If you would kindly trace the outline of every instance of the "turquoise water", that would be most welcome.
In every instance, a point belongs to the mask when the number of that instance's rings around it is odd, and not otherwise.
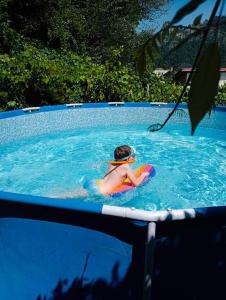
[[[82,185],[86,178],[101,178],[105,173],[107,166],[105,162],[112,159],[114,148],[119,145],[126,144],[134,146],[137,151],[137,162],[131,167],[135,168],[141,164],[151,164],[155,166],[156,176],[147,184],[125,194],[121,198],[99,197],[84,197],[84,201],[100,202],[107,204],[151,210],[170,208],[181,208],[225,205],[226,197],[226,132],[222,130],[200,128],[195,136],[190,136],[190,127],[183,125],[170,125],[162,131],[153,133],[146,132],[147,125],[130,125],[126,126],[100,127],[85,129],[79,129],[22,139],[12,143],[0,145],[0,190],[10,192],[52,197],[73,197],[80,194]],[[70,201],[76,201],[76,197]]]

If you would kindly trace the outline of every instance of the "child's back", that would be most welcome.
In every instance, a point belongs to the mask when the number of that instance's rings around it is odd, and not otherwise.
[[[134,158],[135,154],[134,152],[133,154],[131,147],[124,145],[116,148],[114,153],[115,161],[111,162],[112,164],[108,169],[107,173],[101,181],[100,184],[100,190],[102,194],[108,194],[116,187],[123,183],[123,181],[127,178],[129,179],[134,186],[138,186],[148,174],[147,172],[142,173],[141,177],[136,178],[132,169],[130,168],[129,163],[135,162]]]
[[[105,177],[101,180],[100,185],[100,187],[101,193],[106,194],[113,190],[114,188],[122,183],[127,176],[128,168],[129,167],[128,164],[124,164],[115,166],[111,165],[108,169],[108,172]]]
[[[134,150],[134,154],[131,147],[125,145],[116,148],[114,154],[115,160],[111,162],[106,175],[100,180],[89,180],[85,181],[82,188],[78,190],[77,189],[67,194],[60,196],[64,198],[85,197],[91,194],[94,195],[109,195],[115,188],[123,183],[127,177],[134,186],[138,186],[149,173],[144,171],[137,179],[135,176],[133,171],[130,167],[130,163],[135,162],[134,158],[135,154]]]

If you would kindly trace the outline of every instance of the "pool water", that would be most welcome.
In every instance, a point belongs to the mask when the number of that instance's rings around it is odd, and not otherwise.
[[[107,166],[106,161],[113,159],[114,147],[125,144],[134,146],[137,151],[137,162],[132,165],[133,169],[142,164],[152,164],[156,170],[156,176],[145,185],[128,192],[118,198],[104,197],[83,197],[83,201],[99,202],[112,205],[131,207],[148,210],[153,210],[171,208],[183,208],[225,205],[226,197],[225,183],[226,179],[226,132],[222,130],[205,128],[199,128],[195,136],[190,136],[190,126],[178,124],[167,126],[164,130],[153,133],[147,132],[147,125],[110,126],[71,130],[65,131],[28,138],[21,139],[16,142],[0,145],[0,190],[3,191],[51,197],[72,197],[72,201],[76,201],[80,194],[83,183],[87,178],[93,179],[102,177],[106,171]]]

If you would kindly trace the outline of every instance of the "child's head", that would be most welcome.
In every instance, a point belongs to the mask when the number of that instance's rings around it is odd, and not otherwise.
[[[122,145],[122,146],[117,147],[114,152],[114,157],[116,161],[121,161],[126,160],[132,156],[133,156],[132,152],[132,148],[126,145]]]

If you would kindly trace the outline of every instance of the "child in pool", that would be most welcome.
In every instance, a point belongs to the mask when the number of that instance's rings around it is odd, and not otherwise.
[[[114,151],[114,161],[109,162],[110,165],[106,174],[101,180],[87,180],[81,188],[64,195],[63,198],[85,197],[89,195],[89,194],[94,195],[108,195],[114,188],[123,183],[123,182],[127,177],[135,187],[139,186],[143,181],[144,178],[150,174],[147,172],[143,172],[137,179],[135,176],[133,171],[128,164],[136,162],[134,158],[136,154],[134,149],[126,145],[118,146]]]
[[[143,173],[137,178],[136,178],[132,169],[131,169],[129,164],[135,162],[134,158],[136,154],[134,149],[133,148],[126,145],[122,145],[122,146],[117,147],[114,152],[114,161],[110,162],[111,165],[109,166],[107,174],[100,181],[99,187],[101,194],[109,194],[114,188],[122,183],[126,179],[124,178],[128,178],[135,187],[139,186],[142,182],[145,177],[149,175],[148,171]]]

